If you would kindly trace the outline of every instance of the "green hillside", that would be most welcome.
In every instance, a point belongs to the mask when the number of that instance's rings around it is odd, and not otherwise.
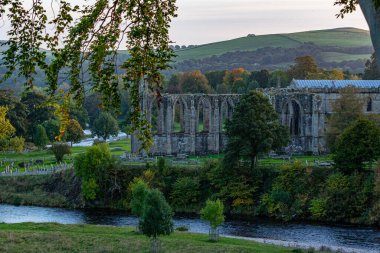
[[[369,32],[365,30],[354,28],[338,28],[336,29],[322,30],[302,32],[286,34],[277,34],[267,35],[249,36],[235,39],[202,45],[195,47],[176,51],[177,56],[176,61],[178,62],[190,59],[200,59],[216,55],[221,55],[228,52],[241,51],[252,51],[266,47],[271,47],[294,48],[308,42],[314,43],[319,46],[333,46],[346,48],[353,47],[368,47],[372,46]],[[359,55],[353,59],[361,59],[364,55]],[[343,61],[345,56],[340,55]]]

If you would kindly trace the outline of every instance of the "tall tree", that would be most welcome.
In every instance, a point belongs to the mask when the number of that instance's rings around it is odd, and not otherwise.
[[[66,130],[65,135],[65,139],[71,143],[71,147],[72,145],[72,143],[77,143],[81,141],[84,137],[84,133],[82,128],[78,121],[71,119],[68,124]]]
[[[291,77],[297,79],[306,79],[308,75],[317,73],[318,72],[318,68],[317,64],[315,60],[312,56],[300,56],[302,57],[297,57],[295,60],[295,65],[291,66],[288,72]]]
[[[46,121],[54,118],[54,109],[48,105],[48,100],[47,96],[39,92],[35,91],[31,91],[23,95],[21,99],[21,103],[22,103],[26,106],[27,110],[28,132],[29,138],[31,138],[36,127]]]
[[[131,0],[117,1],[97,0],[74,6],[66,0],[61,0],[55,6],[54,1],[47,8],[43,0],[30,1],[14,0],[0,0],[0,18],[6,18],[11,23],[8,32],[7,48],[3,53],[3,65],[8,70],[0,81],[5,81],[15,72],[25,79],[25,85],[27,89],[32,89],[38,68],[44,71],[49,88],[49,94],[54,97],[61,81],[62,73],[68,74],[70,92],[78,102],[82,102],[85,91],[85,84],[88,84],[102,95],[102,100],[105,107],[117,107],[120,103],[119,85],[129,89],[131,100],[131,113],[132,131],[136,132],[137,136],[142,142],[142,147],[147,149],[152,143],[147,121],[140,108],[140,84],[143,83],[152,89],[160,88],[161,71],[169,67],[169,62],[174,54],[169,45],[169,34],[170,22],[176,15],[175,0],[153,1],[149,0],[135,1]],[[122,65],[125,70],[122,77],[117,71],[117,60],[118,48],[123,43],[130,55]],[[47,47],[52,53],[50,62],[46,58],[46,50],[42,50],[42,46]],[[50,18],[46,12],[56,6],[55,15]],[[82,80],[85,72],[90,73],[90,80]],[[63,37],[63,44],[59,43]]]
[[[36,126],[33,139],[36,146],[41,149],[45,148],[49,141],[48,136],[47,136],[45,128],[40,124]]]
[[[27,110],[26,106],[22,103],[21,103],[19,98],[15,96],[14,91],[12,90],[0,90],[0,106],[7,106],[8,108],[7,117],[12,125],[15,127],[16,131],[16,135],[21,136],[26,136],[27,132],[28,123],[27,120]]]
[[[92,135],[101,137],[105,140],[109,138],[111,136],[117,136],[119,129],[117,121],[110,113],[106,112],[102,112],[99,116],[94,122],[91,131],[92,129]]]
[[[11,137],[15,132],[16,131],[8,119],[6,119],[6,116],[8,109],[7,107],[0,106],[0,139]]]
[[[288,144],[287,143],[287,136],[288,132],[284,130],[284,126],[280,124],[278,116],[273,107],[270,103],[268,98],[258,91],[251,91],[251,92],[242,96],[236,107],[231,121],[227,125],[227,129],[226,133],[228,137],[228,143],[225,151],[224,164],[231,169],[242,159],[250,162],[251,168],[255,167],[257,155],[261,153],[269,152],[272,148]]]
[[[180,78],[180,86],[182,90],[182,92],[187,93],[193,93],[191,94],[198,93],[205,93],[207,94],[212,93],[212,90],[205,75],[201,72],[201,71],[197,70],[196,71],[188,72],[183,73],[183,74]]]
[[[347,87],[340,90],[340,97],[334,101],[333,101],[331,105],[333,113],[328,117],[326,133],[326,139],[327,145],[332,152],[337,139],[343,131],[346,128],[356,120],[363,116],[363,110],[364,102],[357,94],[357,89],[353,87]]]

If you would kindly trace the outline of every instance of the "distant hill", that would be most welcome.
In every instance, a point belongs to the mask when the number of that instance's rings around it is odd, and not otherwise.
[[[310,55],[314,56],[320,67],[329,69],[334,68],[339,68],[356,73],[363,72],[365,63],[370,57],[373,51],[369,31],[355,28],[339,28],[335,29],[300,32],[296,33],[263,35],[250,35],[236,39],[206,44],[184,49],[176,50],[176,57],[173,62],[173,68],[163,73],[168,76],[175,72],[185,71],[200,70],[204,72],[215,70],[222,70],[242,67],[248,70],[252,70],[267,69],[271,70],[278,69],[286,69],[293,63],[295,58],[299,56]],[[4,85],[1,85],[0,88],[8,87],[19,89],[23,80],[15,75]],[[118,59],[120,63],[127,59],[129,53],[125,50],[121,50]],[[44,86],[44,76],[40,72],[36,78],[36,84],[39,86]],[[5,69],[0,65],[0,75],[5,73]],[[0,46],[0,52],[5,50],[6,46]]]
[[[353,71],[362,71],[364,68],[364,62],[368,59],[373,51],[369,31],[355,28],[336,28],[338,29],[320,30],[294,33],[284,34],[258,35],[250,35],[232,40],[217,42],[179,50],[175,51],[177,55],[174,66],[176,71],[187,71],[191,69],[210,70],[214,70],[211,65],[215,62],[215,66],[218,70],[222,67],[228,69],[241,65],[248,66],[251,70],[259,68],[266,68],[273,69],[286,67],[293,62],[294,58],[289,60],[286,53],[293,56],[306,53],[314,56],[321,65],[328,68],[338,67]],[[254,56],[259,58],[247,62],[247,56]],[[266,62],[260,62],[261,56],[266,57]],[[311,49],[309,53],[304,51],[307,48]],[[220,66],[221,60],[224,64]]]

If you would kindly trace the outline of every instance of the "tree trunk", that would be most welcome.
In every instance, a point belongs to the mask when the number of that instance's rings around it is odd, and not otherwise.
[[[377,61],[379,62],[380,58],[380,9],[376,9],[375,4],[374,6],[373,0],[359,0],[359,4],[366,20],[370,30],[370,32],[372,43],[374,48]],[[379,70],[380,72],[380,64],[377,64]]]

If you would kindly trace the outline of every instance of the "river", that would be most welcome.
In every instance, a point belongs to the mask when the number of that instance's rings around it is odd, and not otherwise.
[[[319,248],[323,245],[335,250],[341,250],[345,252],[376,253],[380,253],[380,230],[368,227],[338,226],[332,226],[308,224],[288,223],[284,223],[269,221],[254,222],[232,221],[226,221],[220,228],[221,235],[228,237],[242,237],[245,239],[287,246],[296,246],[306,248],[310,247]],[[32,222],[55,222],[65,224],[92,224],[122,226],[136,226],[138,222],[137,218],[123,213],[118,213],[106,211],[70,210],[58,208],[53,208],[5,205],[0,204],[0,222],[9,223]],[[176,217],[174,220],[175,227],[184,225],[188,227],[190,232],[201,233],[208,233],[208,225],[199,219],[195,218],[190,218]]]

